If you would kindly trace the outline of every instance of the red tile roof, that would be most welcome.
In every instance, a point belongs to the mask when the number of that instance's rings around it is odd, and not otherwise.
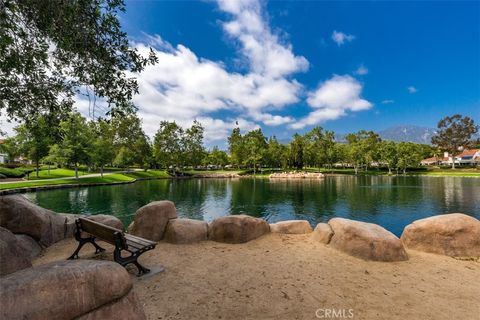
[[[467,149],[463,150],[460,154],[456,155],[456,157],[464,157],[473,156],[478,152],[480,152],[480,150],[478,149]]]

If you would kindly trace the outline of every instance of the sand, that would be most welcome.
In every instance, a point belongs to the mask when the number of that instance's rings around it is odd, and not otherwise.
[[[408,251],[410,261],[392,263],[364,261],[347,255],[311,240],[309,235],[290,235],[270,234],[248,243],[232,245],[207,241],[190,245],[174,245],[161,242],[156,249],[143,254],[140,261],[147,266],[154,269],[160,265],[166,267],[164,272],[137,278],[132,274],[135,289],[145,309],[148,319],[331,319],[340,319],[469,319],[480,320],[480,261],[463,261],[443,256],[413,251]],[[34,261],[35,265],[63,259],[69,256],[76,246],[75,240],[69,239],[58,243],[48,248],[43,255]],[[93,249],[82,249],[81,256],[87,258],[93,256]],[[95,258],[111,259],[112,246],[108,246],[107,253]]]

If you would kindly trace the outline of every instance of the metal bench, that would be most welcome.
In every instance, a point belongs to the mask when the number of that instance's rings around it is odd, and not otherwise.
[[[77,248],[74,252],[68,259],[79,259],[78,253],[86,243],[91,243],[96,249],[95,253],[99,253],[105,251],[105,249],[99,246],[95,241],[96,238],[100,239],[115,246],[114,255],[114,261],[125,267],[128,264],[132,263],[138,268],[138,277],[151,271],[144,267],[138,262],[138,258],[142,253],[155,248],[156,242],[145,239],[128,234],[126,234],[121,230],[84,218],[79,218],[75,220],[76,226],[75,237],[79,244]],[[122,251],[126,251],[130,254],[125,257],[122,257]],[[82,237],[82,233],[88,234],[88,237]]]

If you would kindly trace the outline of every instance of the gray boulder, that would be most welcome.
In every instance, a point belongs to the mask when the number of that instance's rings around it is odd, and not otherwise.
[[[415,221],[411,224],[406,226],[400,238],[407,248],[427,252],[457,257],[480,257],[480,221],[467,215],[459,213],[448,214],[435,216]]]
[[[128,297],[123,300],[132,290],[132,282],[127,270],[115,262],[92,260],[76,260],[56,262],[22,270],[8,275],[0,279],[0,284],[2,291],[0,298],[0,318],[13,320],[20,319],[41,320],[39,319],[62,320],[73,319],[87,314],[93,311],[103,315],[102,308],[106,308],[110,303],[119,302],[125,313],[131,307],[142,313],[141,307],[135,299]],[[131,317],[123,317],[117,313],[117,319],[128,319]],[[95,319],[105,319],[101,316]],[[131,319],[145,319],[139,317]],[[113,307],[105,310],[113,310]]]
[[[270,232],[270,226],[265,220],[245,215],[234,215],[217,218],[209,225],[209,239],[217,242],[234,243],[244,243],[257,238],[265,234]]]
[[[332,229],[333,235],[329,243],[330,246],[353,256],[367,260],[382,261],[401,261],[408,260],[408,256],[402,243],[395,235],[378,225],[341,218],[333,218],[328,223]]]
[[[104,224],[109,226],[123,231],[124,230],[124,226],[121,220],[118,218],[114,216],[110,215],[98,214],[99,215],[94,215],[86,216],[84,217],[96,222]]]
[[[310,233],[312,232],[312,228],[310,224],[307,220],[289,220],[287,221],[283,221],[271,224],[270,225],[270,230],[272,233],[295,234],[301,234]]]
[[[138,209],[135,214],[134,220],[128,229],[128,232],[134,235],[154,241],[158,241],[163,239],[168,220],[177,218],[176,208],[173,202],[169,201],[155,201],[144,206]]]
[[[184,244],[197,242],[207,240],[208,234],[208,223],[204,221],[189,219],[171,219],[168,223],[166,229],[165,236],[165,240],[170,243],[180,244]]]
[[[330,241],[333,235],[333,231],[329,224],[325,223],[318,223],[314,230],[312,234],[312,239],[316,241],[320,242],[324,244],[328,244]]]
[[[141,304],[132,288],[128,294],[116,301],[114,301],[75,319],[78,320],[116,320],[120,319],[137,320],[145,320],[147,319]]]
[[[48,246],[60,240],[65,238],[65,231],[66,217],[62,215],[57,214],[52,211],[42,208],[32,203],[24,197],[20,195],[13,195],[9,196],[0,196],[0,226],[5,228],[16,234],[26,234],[33,238],[43,246]]]
[[[32,266],[30,259],[30,255],[21,245],[14,234],[8,230],[4,228],[0,227],[0,277]],[[2,305],[0,302],[0,306]]]
[[[41,253],[42,249],[38,242],[36,241],[31,237],[27,235],[20,234],[16,234],[15,236],[17,240],[18,245],[26,252],[27,256],[31,259],[38,256]]]

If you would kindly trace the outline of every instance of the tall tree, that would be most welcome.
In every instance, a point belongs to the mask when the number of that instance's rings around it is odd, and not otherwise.
[[[388,173],[390,174],[392,173],[392,169],[396,167],[398,163],[398,159],[397,148],[396,143],[392,141],[382,141],[379,146],[379,159],[382,163],[386,165],[388,169]]]
[[[90,149],[93,138],[91,130],[84,117],[83,117],[77,112],[70,115],[67,119],[60,122],[60,133],[62,140],[59,144],[61,152],[66,162],[73,165],[75,170],[75,178],[78,178],[78,166],[81,164],[87,164],[90,159],[89,157],[91,153]]]
[[[185,133],[183,138],[183,142],[185,153],[186,164],[194,166],[199,165],[201,162],[204,154],[203,139],[204,129],[202,125],[195,119],[191,127],[185,130]]]
[[[36,169],[36,176],[39,177],[39,168],[40,160],[47,155],[49,151],[49,147],[52,143],[52,134],[57,124],[53,124],[48,117],[41,115],[34,119],[16,127],[15,129],[16,133],[16,140],[18,141],[21,153],[34,162]]]
[[[181,164],[183,150],[182,145],[183,129],[174,122],[163,121],[160,123],[160,127],[156,134],[154,138],[154,153],[155,159],[157,163],[164,167],[168,168],[171,166],[177,166]]]
[[[249,165],[253,165],[254,174],[256,173],[256,169],[257,165],[261,163],[262,160],[267,147],[266,139],[261,129],[257,129],[248,132],[244,137],[244,141],[246,150],[245,164]]]
[[[102,98],[95,101],[105,101],[104,106],[111,113],[132,110],[131,98],[139,91],[137,81],[129,72],[141,72],[148,63],[154,63],[158,60],[151,49],[148,57],[142,57],[136,49],[130,47],[126,33],[122,29],[117,15],[126,10],[122,0],[89,0],[75,1],[53,0],[46,1],[30,0],[6,0],[0,2],[0,84],[0,113],[5,112],[11,119],[24,120],[35,118],[39,113],[66,112],[72,109],[74,95],[80,91],[89,92],[89,95]]]
[[[397,144],[398,167],[402,170],[405,175],[407,168],[411,167],[415,167],[419,165],[422,158],[422,152],[418,144],[410,142],[401,142]]]
[[[246,150],[244,140],[239,128],[234,128],[231,134],[228,138],[228,143],[230,155],[232,160],[233,164],[240,165],[244,162]]]
[[[289,160],[290,166],[291,166],[297,169],[302,169],[304,166],[304,154],[305,144],[304,137],[296,133],[295,133],[292,140],[289,145]]]
[[[114,132],[112,126],[107,122],[103,120],[99,120],[98,122],[92,123],[93,128],[92,129],[95,134],[92,142],[91,151],[91,157],[93,164],[100,168],[101,175],[103,178],[104,167],[108,164],[112,164],[115,157],[114,140]]]
[[[459,113],[452,116],[447,116],[439,121],[437,126],[438,130],[436,135],[432,137],[432,143],[444,150],[452,154],[452,169],[455,169],[455,155],[458,151],[460,147],[468,147],[471,143],[472,136],[478,132],[478,126],[474,124],[474,120],[467,116],[463,117]]]

